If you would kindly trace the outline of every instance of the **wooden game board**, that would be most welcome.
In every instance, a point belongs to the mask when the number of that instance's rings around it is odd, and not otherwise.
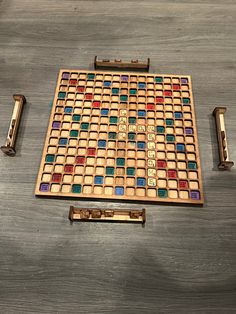
[[[203,196],[200,164],[191,80],[190,76],[131,73],[126,73],[74,70],[60,70],[52,110],[36,187],[35,194],[47,196],[100,198],[145,201],[203,204]]]

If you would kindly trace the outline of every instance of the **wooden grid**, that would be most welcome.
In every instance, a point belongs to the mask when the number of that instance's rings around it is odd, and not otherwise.
[[[203,204],[203,195],[200,163],[191,80],[190,76],[134,73],[125,73],[77,70],[60,70],[44,148],[35,191],[36,196],[45,196],[76,197],[115,199],[160,202]]]

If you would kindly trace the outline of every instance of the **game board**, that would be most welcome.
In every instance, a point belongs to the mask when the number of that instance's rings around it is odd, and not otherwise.
[[[108,199],[199,204],[203,204],[203,197],[201,173],[191,80],[190,76],[111,72],[76,70],[60,70],[50,120],[36,186],[35,194],[39,196],[51,196]]]

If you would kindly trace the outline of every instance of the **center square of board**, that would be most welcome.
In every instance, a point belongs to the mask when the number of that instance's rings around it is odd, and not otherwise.
[[[41,196],[116,199],[142,201],[203,204],[203,196],[200,161],[191,80],[190,76],[182,75],[171,75],[90,71],[78,70],[60,70],[44,148],[35,191],[36,195]]]

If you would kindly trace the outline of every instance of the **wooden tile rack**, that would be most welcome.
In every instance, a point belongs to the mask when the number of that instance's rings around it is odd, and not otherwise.
[[[132,60],[129,62],[122,61],[121,59],[117,59],[113,60],[106,59],[98,60],[97,56],[95,56],[94,63],[94,69],[97,70],[115,70],[132,71],[147,72],[149,71],[150,63],[150,59],[148,58],[146,62],[144,62],[137,60]]]

